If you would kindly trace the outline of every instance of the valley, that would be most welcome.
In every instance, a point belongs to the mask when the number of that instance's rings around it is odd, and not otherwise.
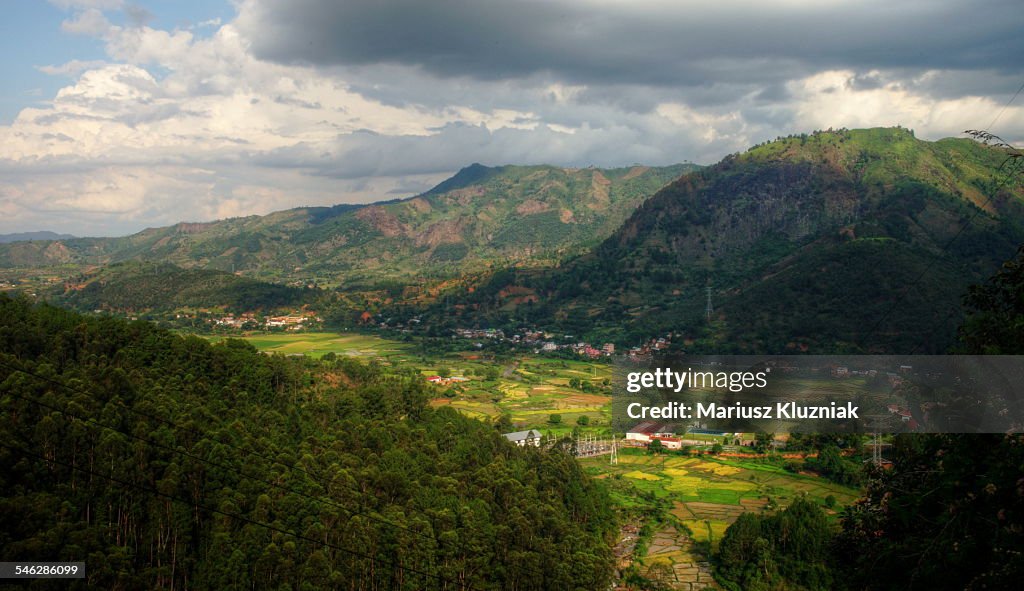
[[[429,191],[408,199],[314,208],[150,229],[123,238],[63,238],[0,243],[0,360],[3,366],[5,435],[18,449],[0,452],[22,494],[41,510],[34,523],[12,525],[27,552],[54,547],[55,490],[76,501],[74,528],[94,555],[114,557],[98,572],[112,586],[132,567],[173,587],[181,576],[164,570],[186,546],[204,549],[189,571],[211,588],[231,579],[215,556],[233,540],[248,580],[289,581],[317,573],[318,586],[419,589],[432,577],[440,588],[799,589],[828,589],[873,568],[871,537],[885,531],[903,551],[916,552],[915,502],[942,524],[950,503],[976,503],[972,527],[1003,520],[1011,476],[1000,458],[1020,455],[1011,437],[978,449],[958,438],[886,436],[886,458],[872,457],[864,436],[669,431],[665,445],[624,439],[611,417],[612,363],[617,355],[947,352],[965,342],[985,351],[992,325],[1011,328],[1017,265],[990,279],[1024,239],[1024,182],[999,172],[1007,151],[958,138],[927,143],[900,127],[825,131],[779,138],[708,166],[628,167],[614,169],[470,165]],[[994,489],[935,505],[899,492],[945,476],[929,468],[943,454],[991,463]],[[140,503],[113,486],[80,483],[84,456],[166,497],[170,505]],[[111,527],[120,540],[173,539],[126,567],[104,548]],[[229,446],[266,451],[254,462],[276,490],[263,489]],[[842,393],[850,384],[808,381],[800,388]],[[91,517],[95,511],[133,516],[109,527]],[[21,461],[35,450],[65,463],[37,465]],[[502,436],[539,431],[537,448]],[[939,581],[942,572],[921,564],[912,572]],[[938,482],[935,490],[958,491],[962,479]],[[343,556],[350,547],[373,548],[372,556]],[[883,511],[893,497],[915,510]],[[191,517],[204,512],[241,519],[202,520]],[[104,420],[81,421],[82,407]]]
[[[685,451],[653,454],[643,447],[629,447],[621,440],[614,465],[607,454],[578,458],[586,473],[606,484],[622,528],[615,542],[619,586],[656,584],[687,591],[721,587],[714,578],[712,564],[725,531],[743,513],[759,514],[784,508],[799,498],[812,500],[833,520],[860,495],[858,488],[837,484],[804,466],[806,456],[816,456],[814,450],[774,455],[732,445],[725,446],[727,452],[715,451],[724,438],[708,436],[704,444],[690,447]],[[397,373],[414,372],[415,377],[426,382],[441,375],[445,378],[430,386],[432,408],[449,407],[504,431],[539,430],[551,446],[560,440],[608,439],[614,435],[611,426],[611,365],[605,360],[562,359],[523,351],[508,351],[498,355],[472,347],[440,354],[421,343],[388,339],[371,334],[305,332],[294,334],[250,334],[240,338],[265,353],[330,360],[339,357],[355,358]],[[210,342],[221,342],[224,337],[208,335]]]

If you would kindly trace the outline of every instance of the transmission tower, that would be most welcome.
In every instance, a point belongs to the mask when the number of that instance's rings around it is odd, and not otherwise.
[[[706,288],[706,318],[710,323],[712,316],[713,312],[712,295],[712,288],[710,284]]]
[[[872,448],[872,453],[871,462],[876,466],[881,466],[883,463],[882,448],[887,445],[881,441],[881,433],[885,431],[887,427],[885,423],[886,419],[886,415],[865,415],[866,427],[871,430],[871,443],[869,444]]]
[[[610,465],[617,465],[618,463],[617,446],[617,442],[614,435],[612,433],[611,444]]]

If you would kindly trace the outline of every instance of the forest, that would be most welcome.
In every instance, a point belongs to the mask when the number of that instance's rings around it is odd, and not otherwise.
[[[215,345],[196,337],[182,337],[144,323],[88,316],[0,295],[0,504],[0,544],[6,560],[85,560],[88,578],[76,581],[34,581],[32,588],[157,589],[606,589],[612,577],[610,543],[616,524],[605,489],[564,452],[519,448],[507,443],[490,425],[427,405],[427,385],[409,374],[331,355],[322,360],[264,354],[236,339]]]
[[[855,475],[829,437],[807,436],[796,444],[818,449],[818,459],[808,465],[836,482],[856,477],[864,483],[864,495],[842,513],[838,526],[830,525],[821,510],[811,503],[799,502],[775,514],[741,516],[726,532],[718,557],[718,578],[726,589],[752,591],[783,589],[831,590],[964,589],[1015,589],[1024,575],[1024,438],[1017,432],[1010,434],[907,434],[895,436],[888,469],[869,466]],[[987,282],[971,288],[964,300],[966,319],[958,332],[958,352],[968,354],[1024,354],[1018,327],[1024,325],[1024,247]]]

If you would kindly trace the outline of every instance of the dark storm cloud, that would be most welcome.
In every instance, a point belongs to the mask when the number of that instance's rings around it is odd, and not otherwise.
[[[260,58],[287,63],[310,63],[323,66],[389,64],[413,65],[442,77],[465,76],[486,80],[548,73],[571,83],[689,86],[715,82],[771,85],[826,69],[995,70],[1019,73],[1024,49],[1024,10],[1018,0],[993,0],[973,2],[935,2],[919,0],[904,2],[720,2],[713,5],[660,1],[615,2],[591,0],[442,0],[434,3],[420,0],[254,0],[243,7],[238,24]]]

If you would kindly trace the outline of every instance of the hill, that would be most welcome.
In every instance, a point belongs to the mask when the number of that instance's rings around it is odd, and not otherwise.
[[[4,244],[13,242],[41,240],[50,241],[68,239],[74,238],[74,236],[67,234],[60,234],[49,231],[35,231],[33,232],[25,232],[5,234],[0,234],[0,244]]]
[[[691,349],[744,352],[901,350],[940,351],[950,345],[961,317],[960,300],[968,285],[988,276],[1024,242],[1024,189],[1019,178],[1008,178],[999,171],[1007,153],[963,138],[924,142],[904,128],[826,131],[778,139],[680,178],[643,204],[621,228],[591,252],[553,271],[518,270],[500,273],[463,299],[465,315],[454,323],[485,314],[497,321],[534,323],[629,344],[671,331]],[[708,286],[714,310],[710,323],[705,316]]]
[[[52,294],[52,301],[78,310],[91,311],[99,309],[123,313],[168,312],[183,308],[221,308],[236,312],[290,308],[313,302],[319,294],[318,290],[267,283],[221,271],[205,269],[183,269],[170,264],[140,263],[128,262],[92,270],[72,278]]]
[[[379,366],[345,358],[320,360],[261,354],[241,340],[212,345],[197,337],[182,337],[144,323],[89,317],[0,295],[0,471],[0,548],[11,561],[85,560],[88,588],[107,589],[455,589],[603,589],[609,586],[613,563],[608,541],[616,529],[606,490],[563,451],[516,447],[503,439],[491,425],[427,405],[431,387],[415,372],[384,373]]]
[[[86,238],[0,245],[0,268],[87,264],[93,265],[132,261],[169,263],[182,267],[244,272],[248,276],[279,282],[294,280],[332,284],[370,283],[386,279],[421,277],[445,277],[510,261],[560,261],[585,251],[613,233],[637,206],[664,185],[697,166],[691,165],[610,169],[567,169],[548,166],[515,166],[489,167],[473,164],[419,197],[364,205],[300,208],[265,215],[149,229],[123,238]]]

